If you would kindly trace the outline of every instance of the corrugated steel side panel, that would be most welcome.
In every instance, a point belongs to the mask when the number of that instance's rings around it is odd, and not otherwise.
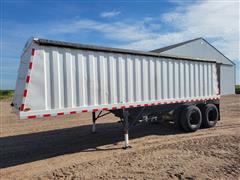
[[[44,46],[37,46],[33,62],[31,74],[31,80],[28,89],[28,93],[26,98],[25,107],[30,110],[20,112],[21,119],[30,116],[49,114],[55,114],[75,111],[79,112],[106,108],[110,109],[114,107],[119,108],[131,105],[143,105],[151,103],[156,103],[175,102],[179,100],[199,99],[203,98],[216,97],[218,93],[217,85],[216,68],[215,63],[171,59],[160,57],[138,56],[116,53],[101,52]]]

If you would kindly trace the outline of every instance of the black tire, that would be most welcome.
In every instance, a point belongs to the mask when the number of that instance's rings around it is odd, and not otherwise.
[[[182,130],[183,128],[180,122],[181,120],[181,115],[182,111],[186,108],[185,106],[181,106],[177,108],[176,108],[173,113],[173,119],[175,128],[179,130]]]
[[[181,118],[180,122],[183,129],[188,132],[193,132],[197,131],[200,127],[202,123],[202,115],[200,110],[197,106],[191,105],[189,106],[188,106],[183,110],[181,114]]]
[[[206,128],[210,128],[215,126],[217,122],[219,117],[219,113],[217,107],[213,104],[208,104],[204,106],[202,110],[202,114],[203,118],[202,123],[202,127]]]

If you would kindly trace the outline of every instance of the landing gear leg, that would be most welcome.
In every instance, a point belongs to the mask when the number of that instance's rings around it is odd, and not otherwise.
[[[124,140],[125,140],[123,149],[127,149],[132,147],[130,146],[129,145],[129,124],[128,120],[129,112],[127,110],[123,109],[123,118],[124,132]]]
[[[92,112],[92,122],[93,120],[92,129],[92,133],[96,133],[96,123],[95,123],[97,118],[96,117],[96,113],[94,112]]]

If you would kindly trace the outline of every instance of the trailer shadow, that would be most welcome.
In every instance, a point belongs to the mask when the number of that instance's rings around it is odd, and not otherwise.
[[[0,168],[4,168],[35,161],[49,158],[65,154],[69,154],[77,152],[96,151],[104,151],[118,149],[120,148],[119,142],[123,140],[123,132],[121,123],[108,123],[104,124],[97,124],[97,133],[91,135],[91,125],[87,125],[63,129],[27,134],[5,137],[0,137],[0,151],[1,155],[0,160]],[[178,130],[172,124],[168,123],[164,123],[160,125],[158,124],[155,125],[145,124],[137,126],[130,130],[130,140],[133,139],[150,135],[164,135],[177,134],[182,132]],[[110,145],[109,148],[102,148],[103,145]]]

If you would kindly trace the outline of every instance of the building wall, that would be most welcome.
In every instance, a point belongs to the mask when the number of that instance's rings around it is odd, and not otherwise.
[[[221,65],[220,70],[220,94],[223,95],[235,94],[235,70],[234,66],[225,65]]]

